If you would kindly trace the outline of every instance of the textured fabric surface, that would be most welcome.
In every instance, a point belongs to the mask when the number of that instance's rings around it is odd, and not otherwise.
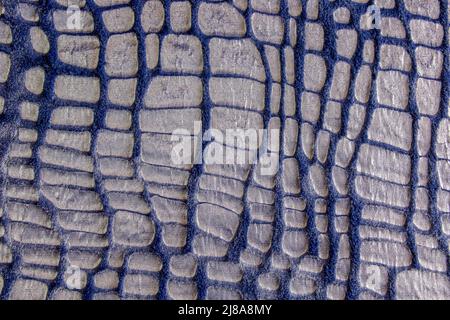
[[[207,1],[113,0],[2,0],[0,12],[0,299],[450,299],[450,189],[449,0],[211,0]],[[212,150],[246,150],[253,162],[243,163],[174,162],[174,130],[184,129],[179,138],[191,142],[203,135],[195,150],[205,155]],[[242,138],[234,149],[220,132],[233,129],[269,131],[269,137],[253,151]],[[271,172],[264,169],[263,159],[276,167]]]

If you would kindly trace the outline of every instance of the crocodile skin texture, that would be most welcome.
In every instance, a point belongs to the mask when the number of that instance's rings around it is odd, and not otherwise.
[[[450,203],[449,0],[232,0],[186,1],[134,0],[2,0],[0,12],[0,299],[450,299]],[[268,153],[280,165],[272,174],[263,174],[260,164],[175,164],[170,158],[175,145],[170,136],[175,129],[188,129],[187,139],[194,139],[191,130],[195,122],[202,122],[201,133],[211,129],[280,129],[280,135]],[[217,139],[199,144],[202,152],[227,144]]]

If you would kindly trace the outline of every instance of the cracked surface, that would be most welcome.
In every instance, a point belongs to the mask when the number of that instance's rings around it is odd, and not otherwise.
[[[450,2],[446,0],[231,0],[227,1],[93,0],[2,0],[0,14],[0,299],[441,299],[450,299],[450,168],[449,31]],[[258,164],[174,164],[171,158],[173,129],[187,129],[187,139],[193,139],[194,121],[202,121],[203,129],[281,129],[280,138],[269,142],[269,156],[279,161],[279,170],[268,176]],[[370,10],[374,3],[380,11],[379,29],[372,28]],[[228,144],[222,138],[200,145],[204,152]],[[81,22],[75,30],[67,19],[78,13]],[[66,11],[78,5],[79,12]]]

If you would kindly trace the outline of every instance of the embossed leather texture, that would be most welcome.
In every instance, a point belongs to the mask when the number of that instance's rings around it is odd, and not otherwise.
[[[0,298],[9,299],[450,299],[449,262],[450,222],[449,0],[211,0],[207,1],[113,0],[2,0],[0,11]],[[260,162],[218,164],[173,162],[174,130],[187,130],[184,139],[194,141],[194,124],[201,123],[200,133],[230,129],[280,130],[279,139],[271,139],[268,154],[277,163],[277,170],[265,174]],[[216,134],[213,139],[203,139],[197,150],[235,150]]]

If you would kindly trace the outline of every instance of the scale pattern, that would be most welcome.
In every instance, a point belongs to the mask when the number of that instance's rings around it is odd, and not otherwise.
[[[11,299],[450,299],[450,170],[449,31],[450,2],[446,0],[211,0],[207,1],[113,0],[2,0],[0,11],[0,299]],[[203,130],[232,128],[281,129],[280,140],[274,142],[268,156],[279,159],[279,170],[271,176],[263,175],[258,165],[174,165],[170,160],[173,143],[169,135],[175,128],[191,128],[195,121],[203,121]],[[82,24],[75,31],[65,22],[76,13]],[[225,141],[203,142],[202,151]]]

